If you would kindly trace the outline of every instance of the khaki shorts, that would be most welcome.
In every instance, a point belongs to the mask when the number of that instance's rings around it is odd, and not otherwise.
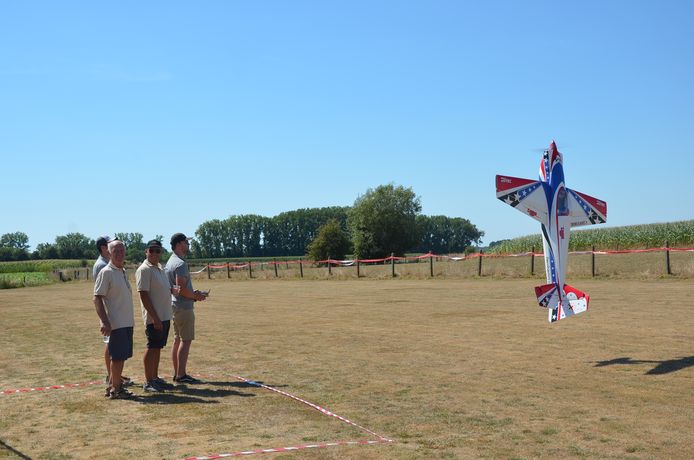
[[[173,315],[174,340],[192,341],[195,337],[194,330],[195,332],[195,318],[194,309],[189,310],[174,310]]]

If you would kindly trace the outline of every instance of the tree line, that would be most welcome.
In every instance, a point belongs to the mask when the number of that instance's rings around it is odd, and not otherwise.
[[[271,218],[254,214],[232,215],[225,219],[214,219],[200,223],[191,246],[191,257],[204,259],[219,258],[270,257],[307,255],[314,260],[322,260],[328,257],[340,259],[349,254],[359,258],[380,258],[393,254],[401,256],[408,252],[461,253],[471,246],[479,243],[484,233],[468,220],[460,217],[428,216],[421,214],[421,199],[409,188],[388,184],[369,190],[357,198],[352,207],[305,208],[281,213]],[[54,243],[41,243],[29,254],[28,236],[20,231],[0,236],[0,260],[57,259],[90,259],[96,257],[95,241],[80,233],[57,236]],[[125,242],[127,250],[127,259],[134,262],[141,260],[145,244],[141,233],[118,233],[113,235]]]

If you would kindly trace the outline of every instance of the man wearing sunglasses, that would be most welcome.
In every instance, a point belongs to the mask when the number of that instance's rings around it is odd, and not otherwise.
[[[172,294],[177,295],[180,289],[171,287],[169,279],[160,263],[162,248],[161,242],[157,240],[152,240],[147,243],[145,251],[146,258],[136,271],[136,283],[140,300],[142,316],[144,321],[147,346],[144,356],[145,382],[142,389],[147,392],[159,392],[173,388],[173,385],[160,378],[158,374],[161,350],[166,345],[172,316]]]

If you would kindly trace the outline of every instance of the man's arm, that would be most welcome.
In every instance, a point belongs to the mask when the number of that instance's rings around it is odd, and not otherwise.
[[[176,283],[180,288],[179,296],[196,301],[201,301],[206,299],[205,295],[198,290],[192,291],[187,288],[187,278],[183,276],[175,275]]]
[[[162,323],[155,310],[150,297],[148,291],[138,291],[141,300],[143,305],[149,316],[152,319],[154,328],[160,332],[163,328]]]
[[[111,327],[110,323],[103,301],[103,296],[99,295],[94,295],[93,300],[97,314],[101,321],[101,325],[100,329],[103,336],[110,336],[111,331]]]

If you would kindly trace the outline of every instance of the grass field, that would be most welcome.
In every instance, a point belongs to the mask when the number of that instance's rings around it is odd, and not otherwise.
[[[181,387],[163,396],[140,395],[137,401],[107,401],[100,386],[0,395],[0,457],[20,454],[32,458],[175,458],[339,440],[367,440],[374,436],[281,395],[236,381],[231,375],[242,375],[309,400],[396,442],[369,446],[343,446],[263,456],[268,458],[401,459],[426,458],[694,458],[694,317],[691,313],[692,279],[569,280],[592,297],[590,312],[549,326],[545,310],[533,305],[535,279],[462,279],[226,280],[207,280],[204,274],[195,281],[197,289],[212,289],[210,300],[197,306],[198,328],[190,359],[190,371],[210,375],[202,385]],[[0,390],[92,381],[103,378],[102,348],[89,280],[47,286],[0,291]],[[135,356],[126,363],[125,373],[141,382],[144,335],[141,322],[135,322]],[[164,352],[161,374],[170,374],[170,361]]]

